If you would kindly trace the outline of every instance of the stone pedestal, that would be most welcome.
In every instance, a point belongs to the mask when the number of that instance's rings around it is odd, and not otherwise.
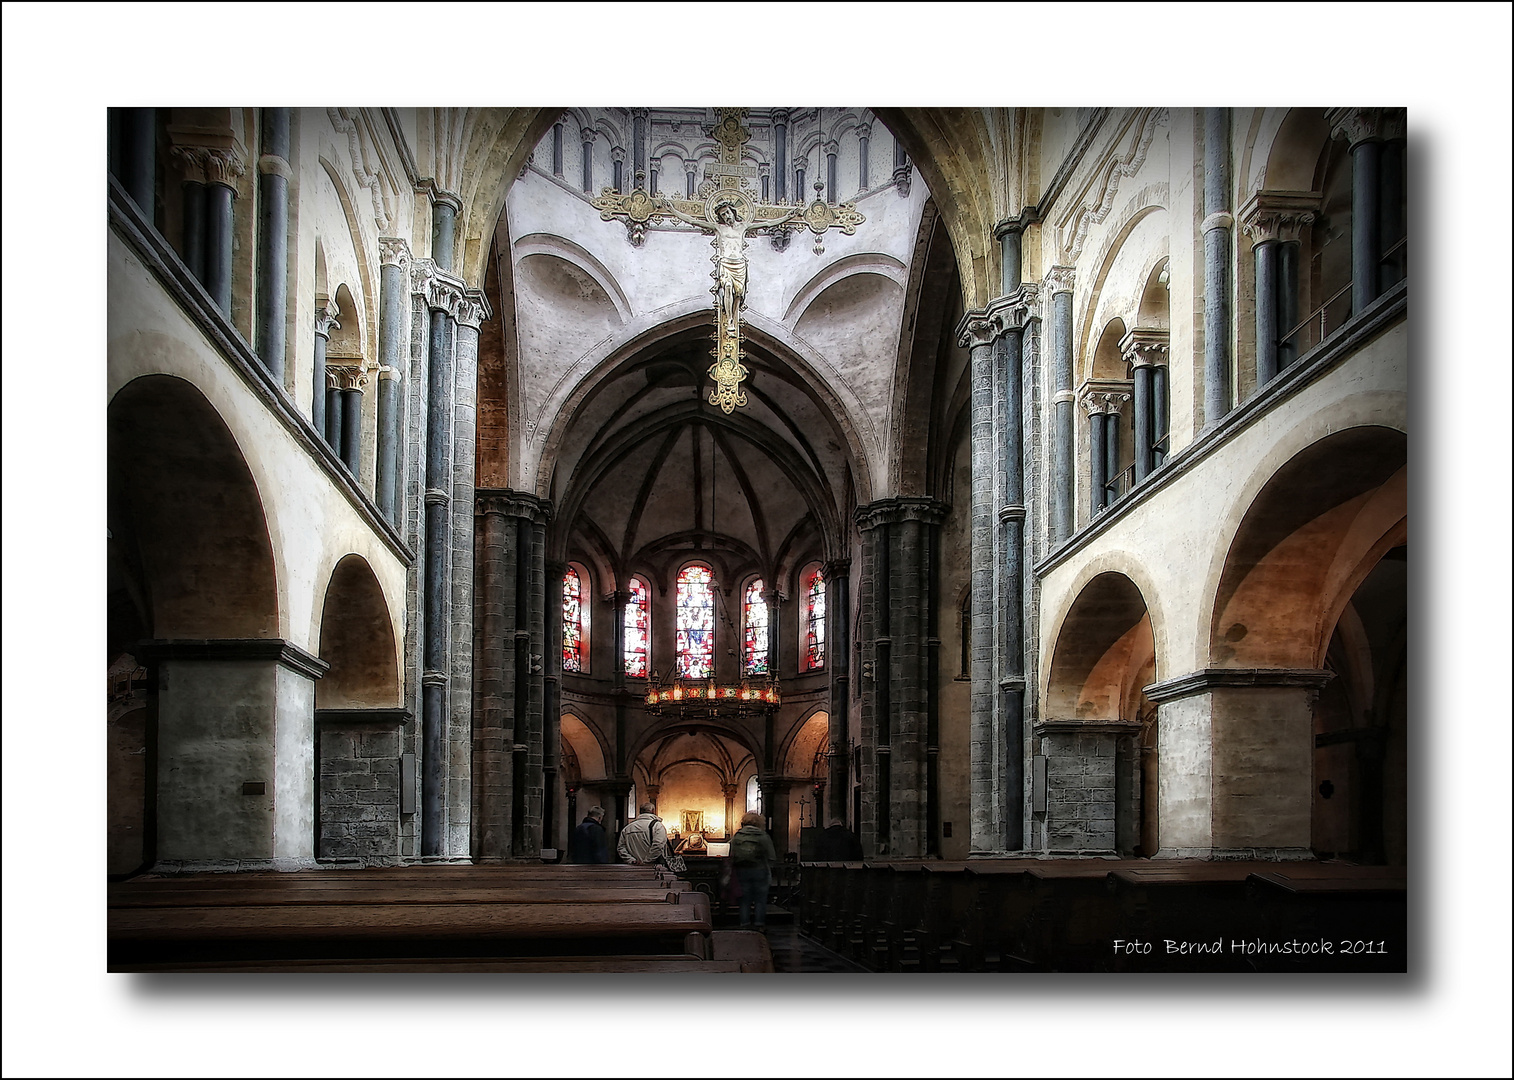
[[[401,803],[400,762],[403,728],[411,716],[407,709],[324,709],[316,711],[316,766],[319,795],[316,841],[318,858],[358,858],[381,864],[398,860]]]
[[[1113,854],[1131,846],[1119,827],[1139,818],[1139,808],[1133,805],[1129,772],[1133,758],[1130,744],[1140,725],[1132,721],[1045,720],[1034,725],[1046,760],[1047,794],[1044,847],[1049,853]],[[1121,778],[1121,766],[1128,774]]]

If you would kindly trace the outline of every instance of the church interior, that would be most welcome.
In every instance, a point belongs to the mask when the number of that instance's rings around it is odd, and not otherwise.
[[[1410,282],[1411,108],[1297,107],[121,107],[108,110],[105,257],[105,919],[100,967],[149,981],[177,972],[514,973],[530,984],[571,972],[1404,973],[1415,955],[1424,807],[1409,547]],[[721,880],[735,831],[755,812],[776,850],[767,938],[739,932]],[[609,847],[650,802],[682,861],[668,868],[578,865],[574,827],[602,807]],[[1288,939],[1355,941],[1354,956],[1278,953]]]

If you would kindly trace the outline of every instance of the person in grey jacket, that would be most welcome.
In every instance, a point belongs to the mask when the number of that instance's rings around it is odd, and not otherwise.
[[[771,867],[777,860],[776,850],[771,839],[763,829],[763,816],[756,812],[747,812],[742,819],[742,828],[732,837],[730,850],[733,868],[740,885],[739,918],[741,927],[765,930],[765,922]]]

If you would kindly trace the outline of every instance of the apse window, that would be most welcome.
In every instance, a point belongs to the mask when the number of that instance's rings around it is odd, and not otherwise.
[[[677,674],[684,679],[705,680],[713,677],[714,625],[713,579],[710,568],[701,564],[690,564],[679,573],[676,588],[676,620]]]
[[[807,671],[823,669],[825,661],[825,628],[826,612],[825,583],[823,574],[818,564],[806,569],[801,579],[803,588],[802,621],[801,631],[804,644],[802,656],[802,668]]]
[[[624,613],[624,651],[623,658],[625,675],[635,678],[647,678],[649,668],[650,610],[649,587],[643,578],[633,577],[629,582]]]
[[[570,565],[564,576],[563,588],[562,633],[562,671],[583,674],[588,673],[588,611],[584,603],[583,579],[578,570]]]
[[[768,607],[764,595],[764,582],[761,578],[752,580],[744,592],[743,607],[743,674],[748,675],[764,675],[769,673],[769,636]]]

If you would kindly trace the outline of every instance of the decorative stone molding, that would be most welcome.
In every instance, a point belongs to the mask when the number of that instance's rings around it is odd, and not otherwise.
[[[340,312],[337,302],[328,297],[318,296],[315,317],[315,333],[319,336],[329,340],[331,330],[342,327],[338,319]]]
[[[845,577],[849,576],[852,563],[850,559],[834,559],[822,564],[822,573],[827,581],[840,577]]]
[[[1043,275],[1042,285],[1045,295],[1049,298],[1061,293],[1072,293],[1074,289],[1075,271],[1073,267],[1062,265],[1052,265]]]
[[[913,520],[935,525],[943,521],[950,508],[949,504],[927,497],[901,497],[878,500],[858,508],[854,516],[860,530],[868,531],[881,525]]]
[[[1122,410],[1124,404],[1132,400],[1130,383],[1113,381],[1090,381],[1082,387],[1079,397],[1081,406],[1089,416],[1104,414],[1118,415]]]
[[[1092,227],[1104,222],[1112,210],[1121,181],[1138,173],[1144,164],[1158,128],[1168,120],[1167,108],[1147,108],[1136,111],[1104,156],[1087,174],[1089,178],[1076,196],[1067,203],[1068,209],[1061,213],[1055,227],[1058,248],[1066,259],[1076,259],[1081,252]],[[1119,149],[1122,144],[1128,145],[1123,155]]]
[[[913,168],[906,157],[905,163],[895,168],[892,175],[892,182],[900,198],[907,198],[910,193]]]
[[[1038,736],[1053,734],[1103,734],[1126,735],[1138,732],[1142,726],[1139,721],[1115,719],[1070,719],[1045,718],[1035,721],[1032,727],[1033,733]]]
[[[616,145],[612,145],[611,150],[611,155],[612,161],[621,162],[625,161],[626,151],[623,147]]]
[[[1129,331],[1119,342],[1119,349],[1125,360],[1134,367],[1153,366],[1166,366],[1169,353],[1169,330],[1164,328],[1142,328],[1138,327]]]
[[[450,505],[451,497],[450,491],[437,488],[427,488],[423,494],[423,501],[426,506],[433,506],[446,507]]]
[[[1321,202],[1321,194],[1309,192],[1279,191],[1258,191],[1249,198],[1238,213],[1243,232],[1256,246],[1273,241],[1291,242],[1299,240],[1304,229],[1315,221]]]
[[[413,259],[411,263],[412,286],[414,291],[425,295],[428,306],[434,310],[443,311],[455,317],[458,305],[462,302],[466,288],[465,282],[460,278],[439,269],[433,259]]]
[[[1204,234],[1221,229],[1228,229],[1235,223],[1232,215],[1225,211],[1219,211],[1210,215],[1203,220],[1200,227],[1200,232]]]
[[[990,344],[1006,332],[1023,329],[1030,319],[1038,317],[1038,300],[1041,287],[1033,283],[1024,283],[1014,291],[990,302],[984,310],[967,312],[957,327],[957,340],[960,347],[971,348]]]
[[[245,158],[239,148],[204,147],[200,146],[174,146],[171,154],[182,163],[186,178],[205,184],[220,184],[234,189],[236,179],[246,172]]]
[[[394,367],[386,365],[381,365],[377,370],[377,375],[380,381],[394,382],[397,383],[403,381],[403,373],[398,369]]]
[[[312,679],[320,679],[329,669],[329,664],[289,641],[276,639],[158,639],[139,643],[135,654],[140,663],[149,664],[167,661],[258,661],[273,662]]]
[[[429,188],[429,195],[433,204],[449,205],[457,214],[461,214],[463,210],[463,202],[460,195],[445,190],[434,184]]]
[[[1369,108],[1345,107],[1326,110],[1326,120],[1330,126],[1332,138],[1344,138],[1352,148],[1364,141],[1383,141],[1404,139],[1406,135],[1406,111],[1401,108]]]
[[[464,291],[455,304],[454,314],[459,324],[477,330],[483,321],[487,320],[492,314],[492,310],[485,295],[482,290],[470,289]]]
[[[260,174],[281,176],[287,181],[293,181],[293,174],[292,169],[288,161],[282,157],[265,153],[258,158],[258,170]]]
[[[379,237],[379,259],[381,266],[403,266],[412,261],[411,250],[408,242],[403,239],[394,237]]]
[[[588,127],[582,127],[580,133],[580,142],[583,144],[588,144],[592,146],[596,139],[597,135],[595,129]]]
[[[1025,208],[1017,215],[1003,219],[994,226],[993,236],[996,241],[1002,240],[1007,233],[1014,232],[1023,232],[1031,225],[1038,223],[1040,219],[1036,207],[1032,206]]]
[[[478,489],[476,495],[476,512],[480,514],[522,518],[538,524],[545,524],[550,521],[553,511],[551,502],[525,492],[507,489]]]
[[[1325,669],[1257,668],[1238,668],[1216,669],[1205,669],[1169,680],[1144,686],[1143,692],[1149,700],[1159,703],[1208,692],[1216,689],[1239,688],[1302,688],[1317,691],[1335,677],[1335,673]]]

